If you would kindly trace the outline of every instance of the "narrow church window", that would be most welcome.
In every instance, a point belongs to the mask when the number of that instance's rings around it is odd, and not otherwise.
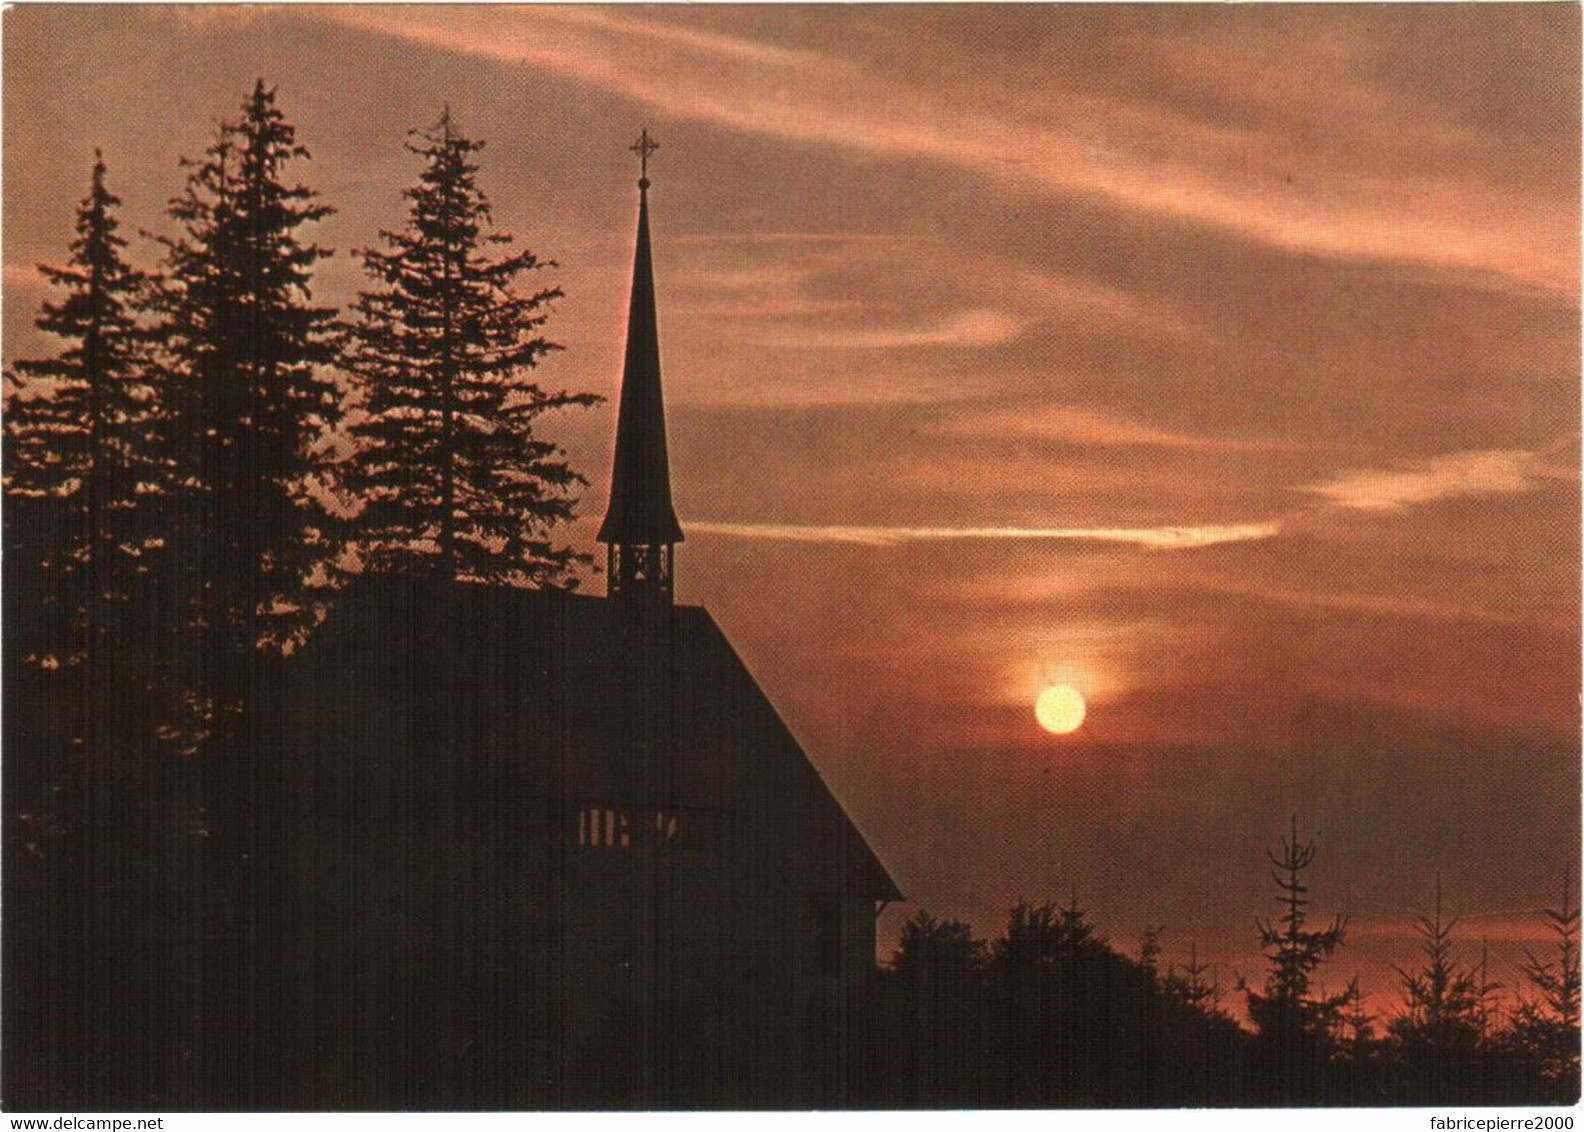
[[[603,807],[583,807],[579,809],[577,842],[580,847],[610,847],[616,844],[618,817],[617,811]]]
[[[603,806],[583,806],[578,809],[577,828],[577,846],[587,848],[613,848],[632,849],[643,838],[648,844],[663,845],[676,841],[679,830],[679,816],[675,811],[631,809],[619,809]]]

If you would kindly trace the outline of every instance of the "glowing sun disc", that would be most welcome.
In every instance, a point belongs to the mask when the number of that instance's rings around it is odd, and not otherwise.
[[[1083,722],[1086,714],[1086,707],[1082,696],[1075,688],[1065,685],[1058,685],[1045,688],[1037,698],[1035,709],[1036,719],[1042,728],[1053,734],[1068,734],[1078,729]]]

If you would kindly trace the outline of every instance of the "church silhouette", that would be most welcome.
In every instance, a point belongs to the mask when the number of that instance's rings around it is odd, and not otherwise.
[[[674,603],[675,547],[684,537],[671,502],[649,223],[646,131],[626,350],[609,510],[597,537],[607,546],[607,596],[368,576],[348,589],[310,642],[259,689],[254,819],[251,908],[250,994],[220,1007],[239,1058],[237,1100],[253,1108],[777,1107],[843,1104],[862,990],[873,977],[877,910],[902,895],[707,611]]]

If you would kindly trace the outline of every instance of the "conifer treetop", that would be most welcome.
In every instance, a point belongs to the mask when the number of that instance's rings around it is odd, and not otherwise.
[[[494,229],[489,201],[478,184],[476,156],[484,144],[462,134],[448,108],[434,126],[410,133],[406,147],[422,160],[416,182],[402,193],[409,210],[403,229],[381,231],[381,246],[357,252],[374,287],[361,293],[353,310],[347,363],[363,395],[367,417],[350,429],[359,449],[345,469],[344,486],[359,502],[360,558],[375,571],[436,571],[444,577],[528,586],[569,581],[572,568],[586,558],[553,542],[551,528],[574,515],[574,488],[587,482],[567,465],[561,448],[538,435],[535,421],[550,410],[596,403],[594,395],[547,389],[534,381],[534,370],[546,357],[562,348],[542,331],[561,288],[520,289],[523,276],[556,266]]]

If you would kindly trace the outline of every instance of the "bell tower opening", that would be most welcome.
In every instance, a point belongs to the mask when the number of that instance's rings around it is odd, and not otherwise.
[[[648,216],[648,161],[659,145],[644,129],[631,150],[640,157],[639,212],[628,326],[609,507],[597,539],[607,545],[607,597],[616,600],[673,604],[675,546],[684,540],[671,500],[655,296]]]

